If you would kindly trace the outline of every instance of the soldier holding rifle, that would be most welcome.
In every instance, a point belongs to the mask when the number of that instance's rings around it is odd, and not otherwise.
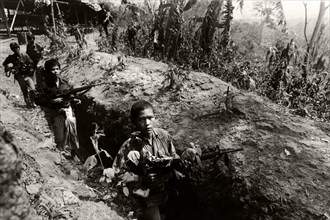
[[[118,181],[129,188],[128,194],[133,194],[138,200],[140,204],[142,213],[137,219],[150,220],[162,220],[164,216],[160,214],[161,210],[167,202],[169,191],[176,181],[184,177],[181,171],[185,166],[184,164],[189,161],[191,162],[212,159],[218,159],[222,156],[231,153],[243,150],[242,148],[236,149],[220,149],[213,153],[202,155],[201,149],[193,148],[187,148],[180,157],[176,152],[172,142],[171,137],[168,132],[162,129],[153,127],[153,123],[155,118],[153,106],[148,101],[140,100],[133,104],[131,111],[131,121],[135,127],[136,131],[132,133],[130,138],[122,145],[114,161],[112,168]]]
[[[142,216],[138,219],[151,220],[160,220],[161,218],[160,209],[164,206],[167,201],[171,179],[175,178],[177,173],[172,169],[167,169],[175,159],[179,159],[172,142],[171,137],[168,132],[162,129],[153,127],[154,119],[155,119],[153,106],[148,101],[140,100],[133,104],[131,111],[131,120],[136,129],[136,132],[132,133],[131,137],[126,141],[120,149],[113,163],[113,168],[115,172],[123,182],[130,182],[139,186],[132,190],[132,193],[136,195],[141,206]],[[162,163],[166,163],[163,168],[149,170],[148,168],[156,168],[156,163],[152,163],[153,161],[162,159]]]
[[[23,94],[26,105],[30,108],[31,107],[35,107],[34,100],[35,88],[33,78],[34,69],[33,68],[33,62],[28,55],[20,53],[20,46],[15,42],[12,43],[10,43],[10,47],[14,54],[8,56],[3,63],[4,69],[5,67],[5,72],[7,77],[11,77],[10,76],[12,72],[14,75],[14,79],[18,81],[20,87]]]
[[[51,126],[54,133],[55,138],[55,142],[58,148],[63,151],[63,155],[69,159],[73,159],[76,155],[79,146],[77,130],[76,123],[76,119],[72,108],[72,104],[79,104],[80,100],[73,94],[62,96],[60,94],[73,88],[63,79],[59,76],[60,70],[60,63],[55,59],[50,59],[45,62],[45,69],[44,82],[42,87],[39,92],[36,96],[36,104],[47,108],[45,110]]]

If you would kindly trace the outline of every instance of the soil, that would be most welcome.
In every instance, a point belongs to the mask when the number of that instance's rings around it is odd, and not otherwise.
[[[245,93],[218,79],[204,73],[191,71],[185,80],[177,78],[173,88],[168,87],[167,77],[169,68],[167,64],[148,59],[125,56],[119,53],[105,53],[97,51],[96,34],[87,35],[88,45],[80,56],[68,64],[64,61],[68,54],[63,53],[60,58],[63,62],[63,76],[76,87],[96,81],[107,82],[107,84],[95,87],[83,96],[81,106],[75,109],[78,122],[78,132],[82,148],[80,154],[81,161],[67,161],[55,147],[53,135],[49,128],[41,108],[31,109],[26,108],[17,82],[13,84],[13,78],[5,78],[3,67],[1,71],[1,124],[14,135],[15,141],[25,154],[22,181],[23,185],[30,197],[31,206],[37,210],[35,216],[41,219],[50,214],[59,219],[134,219],[133,207],[124,199],[120,199],[118,188],[99,183],[96,169],[94,175],[84,173],[82,164],[86,158],[95,153],[88,137],[93,133],[92,123],[97,123],[103,128],[106,135],[100,139],[99,145],[114,157],[118,149],[128,136],[132,129],[129,123],[129,107],[138,99],[149,100],[155,107],[157,124],[172,134],[176,148],[181,152],[192,143],[200,145],[203,151],[217,148],[243,148],[243,150],[229,155],[230,165],[226,166],[221,160],[204,162],[206,167],[213,169],[178,184],[179,196],[171,198],[167,209],[168,219],[330,219],[330,123],[311,120],[290,114],[289,110],[253,93]],[[224,99],[228,86],[234,95],[232,111],[225,111]],[[10,53],[8,41],[1,45],[0,59],[3,60]],[[42,36],[37,36],[37,42],[48,46],[48,40]],[[111,161],[107,161],[106,167],[111,166]],[[26,49],[24,44],[21,49]]]

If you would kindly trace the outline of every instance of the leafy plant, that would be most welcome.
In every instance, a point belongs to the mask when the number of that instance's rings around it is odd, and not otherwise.
[[[113,159],[108,153],[108,152],[102,149],[99,149],[98,142],[99,138],[105,135],[103,130],[99,129],[99,126],[95,123],[94,122],[95,127],[94,134],[90,138],[92,142],[96,154],[89,156],[86,160],[84,164],[84,168],[86,172],[87,172],[93,168],[98,164],[98,160],[99,160],[103,171],[103,174],[101,178],[100,177],[100,182],[105,181],[108,183],[112,181],[112,179],[114,176],[114,171],[110,168],[105,169],[102,159],[100,155],[103,152],[107,158]]]
[[[186,71],[181,67],[176,66],[172,64],[169,64],[168,70],[164,73],[165,75],[164,84],[164,86],[167,82],[168,84],[167,88],[172,89],[176,88],[177,90],[181,88],[182,87],[184,82],[188,79],[190,71]]]

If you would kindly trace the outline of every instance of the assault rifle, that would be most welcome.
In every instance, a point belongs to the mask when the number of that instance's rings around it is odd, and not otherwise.
[[[214,152],[202,154],[203,155],[195,155],[195,158],[190,158],[182,156],[181,158],[166,157],[160,158],[156,158],[152,156],[148,158],[147,157],[146,163],[143,168],[145,173],[157,173],[163,170],[175,169],[181,172],[183,168],[181,164],[186,162],[183,160],[190,160],[194,161],[195,160],[199,163],[204,160],[215,159],[219,159],[223,156],[227,156],[228,153],[232,153],[236,152],[241,151],[244,149],[242,148],[238,148],[236,149],[230,148],[228,149],[219,149]],[[229,160],[229,158],[225,157],[225,163],[227,164],[226,160]]]
[[[101,83],[93,83],[89,85],[80,87],[67,90],[64,91],[64,92],[53,95],[50,97],[53,98],[68,97],[68,96],[81,92],[86,92],[90,90],[92,88],[96,86],[102,85],[104,84],[108,84],[105,82]]]
[[[201,161],[202,160],[206,160],[216,158],[220,158],[220,157],[229,153],[235,153],[233,152],[243,151],[243,148],[239,148],[235,149],[230,148],[228,149],[219,149],[214,152],[203,154],[200,156]]]
[[[181,162],[180,158],[167,157],[157,158],[156,158],[152,156],[148,158],[147,157],[145,166],[143,167],[144,171],[146,174],[153,173],[157,173],[161,171],[165,171],[171,169],[180,169],[181,163]]]

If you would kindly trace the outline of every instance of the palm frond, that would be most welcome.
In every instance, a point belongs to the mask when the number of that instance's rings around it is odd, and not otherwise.
[[[276,15],[276,17],[278,21],[278,25],[282,26],[282,32],[285,33],[287,32],[287,24],[284,12],[283,5],[281,0],[276,0],[274,3]]]
[[[183,9],[183,11],[186,11],[190,9],[196,4],[198,0],[189,0]]]

